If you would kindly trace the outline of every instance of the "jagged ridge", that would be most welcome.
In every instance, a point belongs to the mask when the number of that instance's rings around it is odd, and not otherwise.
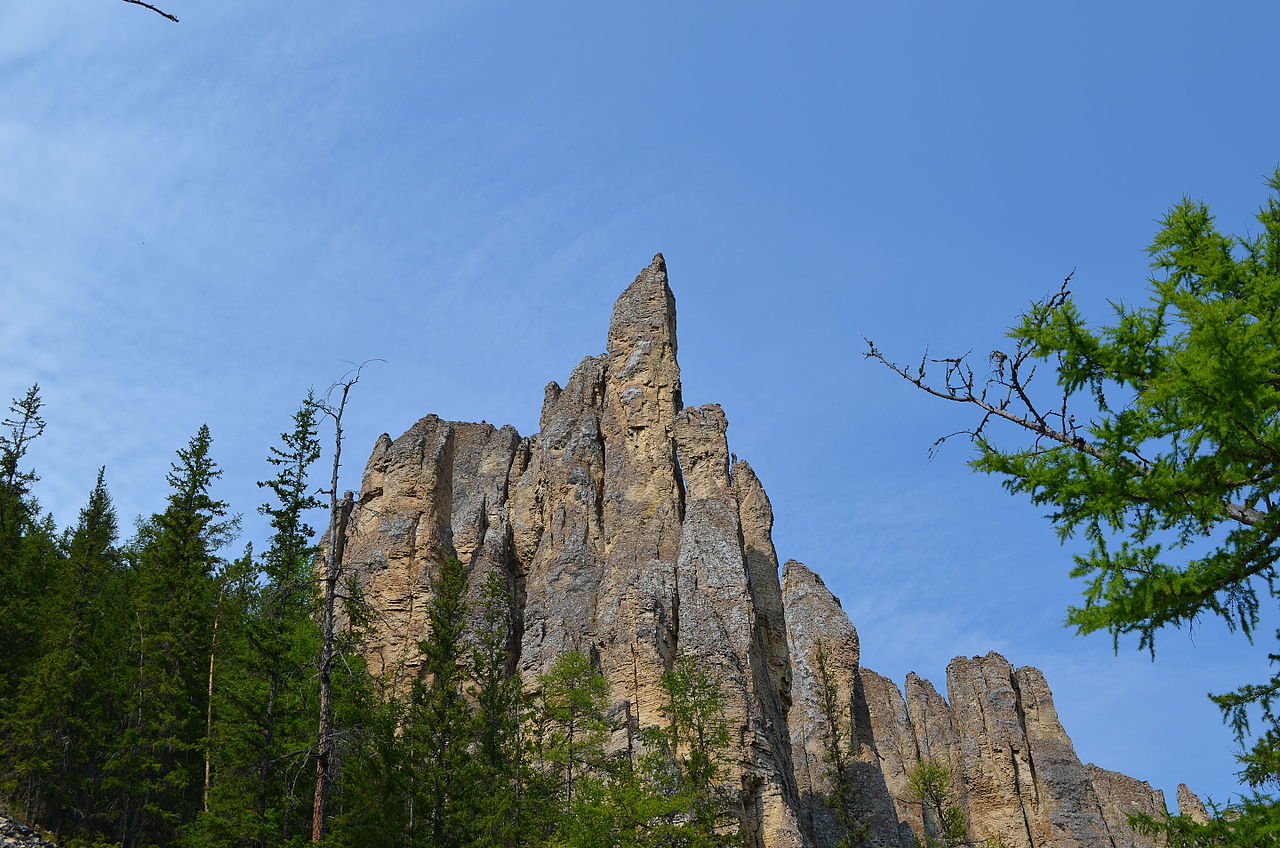
[[[966,809],[973,838],[1000,837],[1010,848],[1151,845],[1127,829],[1124,813],[1163,811],[1163,796],[1145,783],[1080,762],[1059,722],[1044,677],[1035,668],[1014,669],[999,655],[954,660],[948,669],[949,702],[914,674],[907,679],[905,696],[891,681],[859,666],[857,633],[819,577],[799,563],[788,563],[780,584],[769,499],[748,463],[732,460],[726,442],[727,419],[718,404],[683,408],[677,359],[675,304],[660,253],[616,301],[605,354],[582,359],[563,388],[554,382],[546,388],[539,433],[522,438],[513,428],[424,418],[395,440],[384,434],[373,449],[347,529],[347,560],[381,615],[368,651],[372,670],[406,681],[416,674],[433,578],[447,556],[469,563],[475,588],[495,571],[509,581],[514,596],[512,663],[531,682],[567,649],[590,653],[611,685],[616,747],[629,745],[639,728],[660,722],[661,676],[679,652],[695,655],[718,675],[729,697],[741,755],[736,769],[749,844],[761,848],[825,848],[834,844],[834,822],[822,801],[831,784],[820,748],[825,727],[813,673],[814,655],[821,641],[839,691],[843,729],[858,741],[856,773],[874,842],[887,846],[912,846],[924,823],[919,805],[907,800],[906,777],[922,757],[942,762],[958,777],[954,801]]]

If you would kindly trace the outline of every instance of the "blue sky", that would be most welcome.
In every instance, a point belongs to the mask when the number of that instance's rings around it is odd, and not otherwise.
[[[821,571],[861,632],[865,664],[899,680],[914,669],[941,685],[949,658],[993,650],[1047,672],[1064,723],[1084,759],[1143,778],[1171,793],[1178,781],[1221,799],[1235,790],[1229,734],[1204,696],[1262,676],[1266,659],[1212,623],[1164,638],[1156,662],[1103,636],[1077,639],[1060,625],[1080,589],[1066,577],[1071,557],[1034,509],[966,470],[963,443],[926,458],[933,438],[971,423],[966,413],[932,402],[860,356],[864,334],[898,357],[996,347],[1012,316],[1075,269],[1074,291],[1089,312],[1144,297],[1147,246],[1165,209],[1185,194],[1212,202],[1224,230],[1243,231],[1280,156],[1280,115],[1270,67],[1280,10],[1274,2],[1074,4],[996,2],[806,3],[351,3],[170,0],[180,25],[115,0],[11,0],[0,8],[0,391],[11,397],[40,382],[50,428],[33,454],[43,505],[70,522],[103,463],[123,517],[159,510],[171,454],[207,421],[225,476],[219,494],[245,515],[245,540],[263,536],[255,514],[266,451],[309,386],[325,387],[353,361],[379,357],[353,395],[346,483],[352,487],[377,434],[401,432],[424,413],[536,429],[543,386],[603,347],[611,302],[657,250],[665,253],[678,303],[686,403],[723,403],[734,451],[754,464],[774,501],[778,550]]]

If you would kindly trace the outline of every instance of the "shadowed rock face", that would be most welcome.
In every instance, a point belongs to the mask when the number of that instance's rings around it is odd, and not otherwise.
[[[871,682],[872,700],[879,707],[885,693],[879,679],[868,681],[859,667],[859,644],[857,634],[834,596],[815,572],[792,560],[784,566],[783,593],[789,644],[794,665],[790,719],[791,738],[801,796],[803,818],[816,845],[836,845],[845,834],[828,802],[837,783],[835,746],[839,747],[850,797],[848,818],[866,826],[871,844],[901,846],[898,815],[886,784],[881,745],[892,758],[897,741],[911,738],[907,735],[888,739],[876,733],[868,703],[867,682]]]
[[[953,776],[948,802],[965,810],[973,838],[1000,837],[1012,848],[1147,847],[1128,833],[1122,815],[1164,807],[1145,784],[1080,763],[1058,720],[1047,685],[1036,669],[1014,669],[999,655],[953,661],[948,671],[949,703],[927,682],[911,674],[902,693],[893,682],[859,666],[857,633],[818,575],[798,563],[788,563],[780,583],[770,501],[751,467],[728,452],[726,413],[716,404],[684,408],[677,352],[675,304],[660,254],[621,295],[614,308],[605,353],[583,359],[563,385],[546,386],[539,433],[523,438],[512,428],[423,418],[396,440],[384,435],[376,443],[346,530],[346,562],[378,613],[367,648],[371,667],[401,688],[420,673],[419,643],[426,634],[426,613],[442,562],[454,555],[469,566],[471,598],[492,574],[506,581],[512,598],[511,666],[530,688],[565,650],[589,654],[610,683],[617,748],[631,743],[640,728],[663,722],[661,676],[681,653],[693,655],[721,681],[738,750],[732,778],[740,788],[747,844],[756,848],[828,848],[844,835],[827,801],[835,784],[830,743],[838,740],[853,796],[850,808],[873,845],[912,847],[935,822],[908,790],[909,776],[923,759],[942,763]]]
[[[1090,763],[1086,765],[1090,779],[1099,800],[1101,811],[1109,833],[1116,848],[1158,848],[1159,843],[1152,837],[1144,836],[1128,826],[1127,814],[1144,814],[1154,817],[1163,815],[1167,812],[1163,792],[1154,789],[1147,783],[1117,772],[1104,769]]]

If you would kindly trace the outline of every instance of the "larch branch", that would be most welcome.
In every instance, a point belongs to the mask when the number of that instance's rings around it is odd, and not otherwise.
[[[1011,375],[1011,385],[1032,414],[1031,418],[1018,415],[1000,406],[995,406],[973,393],[973,382],[965,381],[960,387],[947,381],[945,391],[928,385],[923,367],[914,375],[905,368],[887,359],[871,340],[864,337],[868,347],[864,357],[876,359],[904,379],[927,393],[945,400],[974,405],[984,410],[983,427],[991,416],[1004,419],[1034,433],[1089,455],[1102,462],[1117,460],[1133,467],[1140,475],[1148,472],[1148,468],[1126,457],[1120,456],[1113,457],[1091,444],[1082,437],[1057,430],[1047,425],[1026,397],[1022,385],[1016,376]],[[1254,526],[1267,519],[1268,514],[1255,508],[1226,501],[1224,505],[1228,518],[1248,526]],[[953,360],[934,360],[948,363],[948,376],[957,366]]]

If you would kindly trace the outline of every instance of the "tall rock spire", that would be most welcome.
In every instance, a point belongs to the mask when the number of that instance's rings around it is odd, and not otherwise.
[[[790,561],[780,584],[770,499],[748,463],[730,461],[726,414],[716,403],[684,408],[677,351],[675,303],[659,253],[616,300],[603,354],[584,358],[564,383],[545,387],[539,433],[522,438],[510,427],[444,421],[430,414],[394,440],[384,434],[373,449],[346,536],[347,562],[376,610],[365,649],[372,670],[403,691],[420,671],[420,648],[441,563],[455,555],[469,567],[470,599],[489,574],[506,577],[511,599],[510,664],[530,691],[565,651],[589,655],[609,682],[615,749],[638,744],[639,730],[667,723],[662,677],[680,655],[691,655],[720,685],[735,746],[726,778],[737,791],[744,844],[750,848],[834,848],[847,834],[831,808],[833,739],[842,743],[852,813],[866,827],[867,841],[882,848],[915,846],[934,820],[909,793],[910,773],[925,759],[945,765],[953,779],[948,801],[964,809],[972,838],[1001,837],[1010,848],[1152,848],[1126,830],[1125,813],[1163,809],[1162,796],[1139,781],[1080,763],[1060,724],[1044,679],[1035,669],[1014,669],[999,655],[953,661],[948,670],[950,704],[926,681],[910,675],[905,690],[860,665],[858,637],[838,601],[814,571]]]

